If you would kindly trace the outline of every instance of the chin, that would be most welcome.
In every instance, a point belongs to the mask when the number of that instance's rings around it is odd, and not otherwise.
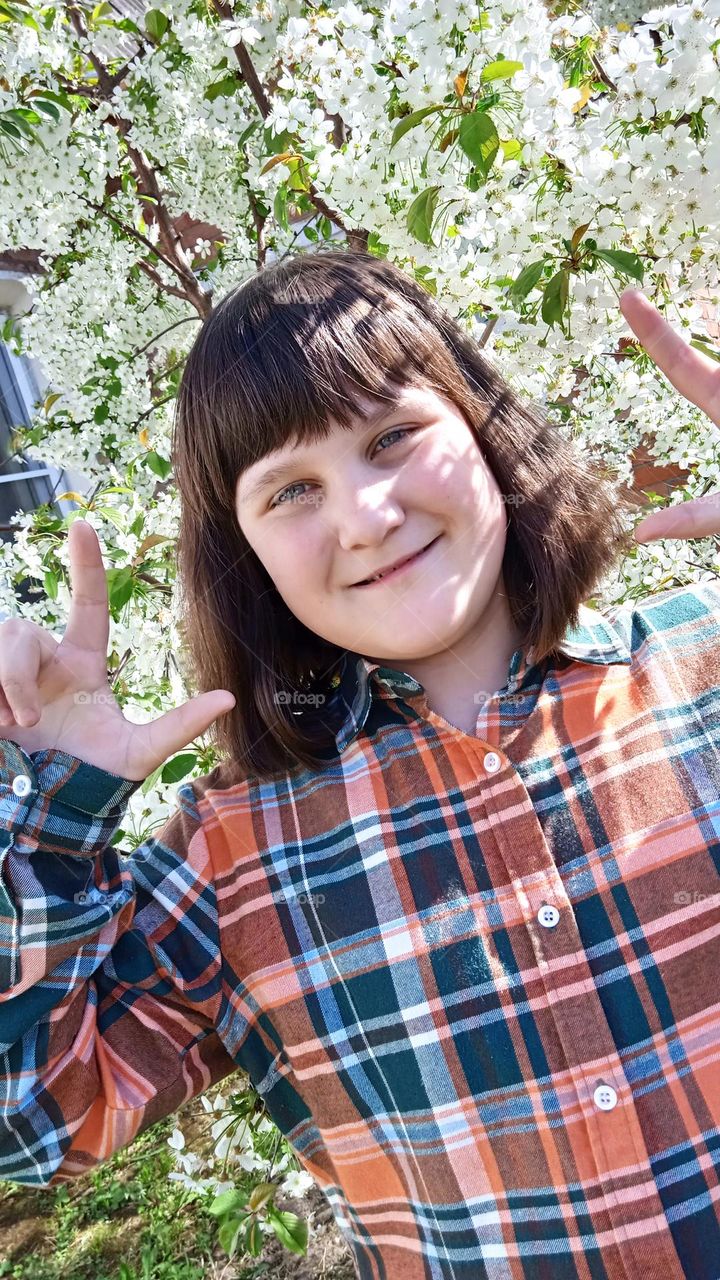
[[[435,636],[423,644],[418,643],[417,635],[408,638],[407,644],[403,644],[395,633],[392,644],[386,647],[379,645],[370,646],[365,642],[362,652],[371,661],[389,665],[401,665],[405,662],[418,661],[431,657],[443,651],[451,645],[451,639],[445,641],[442,637]],[[370,657],[370,653],[377,655]]]

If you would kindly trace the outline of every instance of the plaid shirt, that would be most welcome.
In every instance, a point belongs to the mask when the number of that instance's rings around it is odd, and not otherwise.
[[[553,663],[515,652],[506,686],[479,706],[475,737],[462,732],[428,708],[423,688],[408,675],[349,655],[328,711],[338,714],[337,751],[322,768],[279,781],[257,781],[227,763],[178,788],[179,805],[159,832],[125,858],[109,842],[136,786],[54,748],[28,754],[0,739],[0,1179],[49,1186],[89,1170],[147,1127],[240,1066],[248,1073],[273,1119],[326,1194],[363,1280],[576,1280],[718,1280],[720,1259],[720,585],[704,581],[599,612],[585,606]]]

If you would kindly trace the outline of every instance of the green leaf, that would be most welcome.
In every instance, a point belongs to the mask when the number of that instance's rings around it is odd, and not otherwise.
[[[100,424],[106,421],[109,416],[109,407],[105,401],[95,406],[93,415],[95,423]]]
[[[143,795],[147,795],[154,786],[164,766],[160,765],[157,769],[152,772],[144,781],[141,786],[141,791]]]
[[[254,1188],[248,1200],[248,1206],[251,1211],[256,1212],[273,1199],[278,1188],[276,1183],[263,1181],[257,1184]]]
[[[720,352],[708,345],[707,343],[700,339],[694,339],[690,341],[689,345],[700,351],[707,356],[717,362],[720,362]]]
[[[499,138],[494,123],[486,112],[477,110],[462,117],[459,132],[459,144],[467,156],[480,170],[483,176],[487,177],[499,149]]]
[[[21,139],[23,135],[17,127],[11,122],[0,116],[0,130],[9,136],[14,138]]]
[[[368,251],[376,256],[382,257],[386,257],[389,251],[389,245],[382,242],[379,232],[371,231],[368,238]]]
[[[35,140],[35,132],[23,114],[17,109],[11,109],[4,113],[4,123],[12,125],[31,141]]]
[[[167,762],[163,768],[161,778],[161,782],[170,784],[178,782],[190,772],[195,767],[198,758],[196,752],[185,752],[177,755]]]
[[[113,508],[95,505],[93,507],[95,513],[102,516],[121,532],[124,533],[126,527],[124,513]]]
[[[245,1195],[237,1189],[229,1189],[217,1196],[208,1207],[208,1212],[214,1217],[219,1218],[229,1213],[233,1213],[244,1208],[246,1201]]]
[[[242,133],[237,140],[237,145],[238,147],[242,146],[259,126],[259,121],[253,120]]]
[[[243,1228],[246,1221],[246,1214],[238,1218],[233,1216],[229,1218],[221,1224],[218,1233],[218,1238],[221,1245],[228,1255],[232,1256],[236,1250],[239,1236]]]
[[[100,3],[96,4],[88,20],[88,26],[93,27],[99,18],[107,16],[107,14],[111,12],[111,7],[107,1],[108,0],[100,0]]]
[[[49,598],[53,600],[56,600],[58,596],[58,575],[50,570],[44,573],[44,584],[46,592]]]
[[[132,570],[128,567],[119,568],[106,570],[106,575],[108,591],[108,599],[111,610],[119,610],[129,601],[133,594],[133,579]]]
[[[494,62],[486,66],[481,73],[481,81],[486,82],[501,79],[509,79],[518,71],[523,70],[523,63],[519,62],[502,59]]]
[[[612,266],[623,275],[632,277],[642,283],[644,274],[644,264],[639,256],[631,252],[620,250],[604,250],[594,249],[595,255]]]
[[[264,1241],[260,1223],[257,1218],[247,1223],[245,1230],[245,1242],[247,1251],[253,1256],[258,1256],[262,1250]]]
[[[137,25],[130,19],[126,17],[113,22],[114,27],[138,36],[141,36],[141,32]]]
[[[240,85],[240,81],[233,72],[222,79],[211,84],[207,87],[203,95],[204,99],[212,102],[219,96],[231,96],[236,93]]]
[[[57,106],[53,103],[40,98],[33,98],[33,106],[39,111],[51,117],[58,123],[60,119],[60,113]]]
[[[269,127],[263,127],[264,151],[271,155],[275,155],[295,149],[294,145],[293,136],[288,130],[282,130],[274,135]]]
[[[433,112],[443,109],[446,104],[437,104],[419,109],[401,118],[394,129],[390,147],[390,151],[404,134],[421,122],[426,117]]]
[[[149,36],[158,43],[160,41],[167,30],[169,25],[169,20],[166,14],[160,10],[156,9],[149,9],[145,15],[145,28]]]
[[[61,106],[70,112],[72,104],[67,93],[63,91],[57,91],[48,89],[43,87],[41,93],[42,100],[54,102]],[[33,98],[33,105],[36,105]]]
[[[519,157],[522,153],[523,145],[521,142],[515,139],[501,140],[500,145],[503,151],[505,159],[513,160]]]
[[[431,275],[432,269],[428,264],[423,266],[414,268],[414,274],[417,281],[433,296],[437,296],[437,280]]]
[[[280,186],[276,193],[273,204],[273,213],[276,220],[283,230],[289,231],[288,206],[288,197],[286,187]]]
[[[411,235],[426,245],[433,245],[431,230],[436,207],[439,190],[439,186],[432,186],[419,194],[413,201],[407,210],[406,219],[407,228]]]
[[[567,305],[569,292],[569,276],[566,270],[560,269],[548,282],[544,290],[541,311],[543,320],[549,325],[562,322],[562,318]]]
[[[527,296],[537,285],[542,275],[545,263],[543,259],[530,264],[523,269],[511,285],[509,291],[513,301],[518,302]]]
[[[273,1209],[268,1211],[268,1218],[278,1239],[286,1248],[299,1255],[304,1255],[307,1249],[308,1233],[307,1222],[291,1212],[283,1212]]]
[[[144,459],[150,469],[162,479],[165,480],[172,470],[172,466],[171,462],[161,456],[155,451],[151,450],[144,455]]]

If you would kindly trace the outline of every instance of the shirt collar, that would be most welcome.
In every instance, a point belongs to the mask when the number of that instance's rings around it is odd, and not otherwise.
[[[410,697],[424,693],[423,686],[405,671],[371,662],[357,653],[346,650],[334,681],[335,691],[332,700],[337,707],[346,711],[335,736],[338,752],[342,752],[364,726],[372,703],[373,684],[382,689],[385,697]],[[630,664],[632,660],[631,651],[616,625],[600,612],[586,605],[580,605],[577,626],[569,626],[557,647],[560,652],[577,661],[599,665]],[[508,691],[515,691],[532,669],[532,652],[518,649],[512,655],[508,675]]]

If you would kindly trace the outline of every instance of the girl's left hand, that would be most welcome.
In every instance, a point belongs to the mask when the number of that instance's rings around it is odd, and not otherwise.
[[[682,396],[705,412],[715,425],[720,425],[720,365],[687,344],[673,329],[649,300],[638,289],[626,289],[620,297],[620,311],[648,354]],[[720,535],[720,489],[702,497],[658,510],[641,520],[634,531],[635,541],[642,543],[668,537],[681,539]]]

